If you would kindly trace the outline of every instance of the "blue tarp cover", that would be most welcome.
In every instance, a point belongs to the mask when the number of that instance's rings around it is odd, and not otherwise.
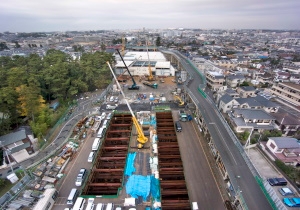
[[[143,200],[146,201],[148,196],[150,192],[150,187],[151,177],[149,176],[135,175],[131,175],[128,180],[126,184],[126,193],[133,197],[134,198],[138,198],[138,196],[144,197],[143,198]]]
[[[150,187],[151,194],[154,199],[154,200],[159,201],[160,199],[160,187],[159,180],[157,179],[153,176],[151,176],[151,189]]]
[[[136,171],[135,167],[134,166],[134,161],[136,156],[136,152],[132,153],[129,153],[128,156],[126,165],[125,174],[125,175],[129,176],[133,174],[132,173]]]

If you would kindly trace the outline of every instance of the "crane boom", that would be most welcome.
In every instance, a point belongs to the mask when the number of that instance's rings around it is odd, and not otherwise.
[[[129,74],[131,78],[133,83],[131,87],[130,87],[127,89],[134,90],[138,90],[139,89],[139,85],[138,87],[137,85],[127,66],[124,60],[123,59],[122,55],[121,54],[117,48],[116,50],[121,58],[121,59],[125,66],[127,71],[128,71]]]
[[[138,134],[137,140],[140,144],[139,143],[138,148],[142,148],[144,143],[145,144],[148,140],[147,136],[146,138],[141,127],[138,122],[138,121],[133,112],[130,105],[129,104],[128,100],[127,100],[123,91],[111,67],[109,62],[107,60],[107,64],[113,75],[114,79],[115,79],[119,89],[120,89],[121,93],[124,98],[127,105],[132,116],[132,119],[135,126],[137,130]]]
[[[153,81],[154,80],[151,67],[150,62],[149,54],[148,49],[148,38],[146,41],[146,47],[148,59],[148,70],[149,72],[148,81]]]

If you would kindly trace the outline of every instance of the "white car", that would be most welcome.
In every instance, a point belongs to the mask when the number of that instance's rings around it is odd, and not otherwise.
[[[85,168],[81,168],[75,182],[76,187],[77,186],[81,186],[85,178],[86,178],[87,172]]]

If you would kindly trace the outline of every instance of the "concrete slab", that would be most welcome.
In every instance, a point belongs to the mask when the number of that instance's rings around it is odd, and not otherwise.
[[[254,165],[258,171],[262,178],[266,178],[282,176],[270,162],[258,148],[254,147],[246,151],[249,157]]]

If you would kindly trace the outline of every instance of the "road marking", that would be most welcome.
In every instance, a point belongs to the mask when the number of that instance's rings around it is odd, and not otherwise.
[[[223,201],[223,203],[226,199],[223,198],[223,195],[220,188],[215,176],[215,174],[214,174],[210,164],[208,160],[208,158],[205,152],[203,153],[207,162],[212,175],[217,187]],[[194,123],[192,123],[193,128],[196,133],[196,134],[198,138],[199,143],[202,149],[203,152],[204,150],[203,146],[200,140],[200,136],[199,136],[197,131],[194,125]]]
[[[227,149],[232,157],[236,165],[237,165],[237,163],[235,159],[228,146],[225,140],[221,134],[219,130],[217,125],[215,124],[213,124],[214,126],[217,130],[221,139],[222,139],[225,144],[227,148]]]

